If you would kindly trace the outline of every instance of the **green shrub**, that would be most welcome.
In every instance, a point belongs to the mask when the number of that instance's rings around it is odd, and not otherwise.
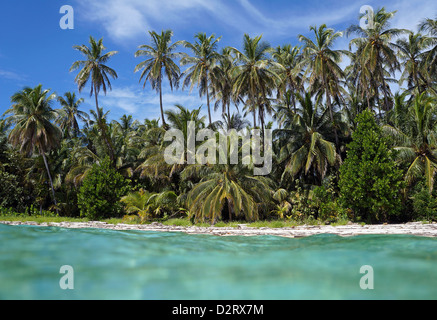
[[[78,198],[78,204],[82,217],[85,217],[91,220],[98,220],[121,216],[123,212],[123,207],[119,200],[130,191],[129,180],[126,179],[111,166],[110,160],[107,158],[99,165],[95,164],[86,178],[85,178],[77,196]]]
[[[310,194],[308,205],[312,208],[317,219],[323,222],[328,222],[330,223],[335,222],[341,219],[347,219],[346,211],[340,204],[338,200],[338,193],[336,189],[336,185],[334,182],[334,176],[327,176],[323,181],[321,186],[317,186],[313,188]]]
[[[20,211],[24,209],[23,205],[25,200],[24,191],[20,185],[17,176],[9,173],[4,170],[3,166],[0,165],[0,207],[8,207],[15,208]]]
[[[357,117],[357,127],[352,136],[352,141],[347,147],[347,155],[345,160],[340,169],[340,176],[339,185],[341,202],[344,207],[352,209],[356,219],[364,221],[371,222],[386,221],[402,212],[402,196],[401,191],[404,187],[403,176],[401,171],[397,166],[393,158],[393,152],[389,149],[387,141],[383,136],[380,127],[377,125],[373,115],[370,111],[366,110]]]
[[[419,220],[423,220],[432,221],[437,220],[437,200],[435,192],[431,194],[428,188],[422,182],[416,186],[415,191],[412,196],[413,219]]]

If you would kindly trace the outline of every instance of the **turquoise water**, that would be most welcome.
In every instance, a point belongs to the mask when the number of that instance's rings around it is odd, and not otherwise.
[[[218,299],[222,300],[237,299],[283,300],[294,299],[437,299],[437,239],[410,236],[376,235],[343,238],[333,235],[323,235],[294,239],[267,236],[251,237],[219,237],[207,235],[194,235],[137,231],[118,231],[94,229],[66,229],[53,227],[11,226],[0,224],[0,299],[142,299],[165,300]],[[364,290],[360,288],[360,268],[364,265],[372,265],[374,278],[374,290]],[[59,272],[62,265],[71,265],[74,273],[74,290],[62,290],[59,283],[64,274]]]

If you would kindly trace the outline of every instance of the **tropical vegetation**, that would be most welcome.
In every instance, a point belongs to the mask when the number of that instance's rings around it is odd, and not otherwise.
[[[273,220],[282,225],[289,223],[332,223],[349,220],[374,223],[419,220],[437,220],[437,203],[435,181],[437,170],[437,19],[424,18],[416,32],[390,27],[396,12],[381,8],[366,29],[354,24],[343,33],[325,25],[311,26],[308,34],[297,36],[298,45],[284,44],[273,48],[262,36],[242,35],[242,47],[220,47],[223,38],[200,32],[191,40],[174,40],[172,30],[148,31],[147,44],[139,45],[132,55],[143,60],[132,66],[132,73],[140,71],[139,82],[145,87],[148,83],[159,95],[160,119],[136,119],[127,114],[116,120],[109,120],[110,111],[99,105],[99,97],[117,85],[117,72],[111,66],[111,59],[118,51],[106,51],[103,40],[90,37],[87,44],[72,46],[83,57],[71,64],[70,71],[76,73],[77,92],[66,92],[59,95],[43,86],[26,87],[12,95],[11,104],[0,122],[0,214],[55,215],[66,218],[108,219],[117,218],[127,222],[144,223],[152,221],[187,221],[219,225],[225,221],[254,223]],[[167,163],[164,151],[172,142],[165,137],[169,129],[179,129],[186,142],[190,139],[189,123],[194,123],[195,130],[210,129],[213,134],[210,140],[195,141],[196,147],[207,149],[208,141],[230,139],[223,133],[233,129],[240,133],[248,132],[249,141],[240,135],[237,141],[239,151],[254,139],[266,139],[267,129],[272,129],[273,144],[260,150],[261,154],[272,151],[272,171],[266,176],[256,176],[253,169],[258,165],[252,157],[238,156],[238,163],[230,162],[230,154],[221,149],[207,156],[224,156],[228,163],[212,164],[192,163],[192,155],[186,153],[175,163]],[[172,90],[196,89],[207,102],[206,106],[163,105],[163,81],[167,82]],[[83,111],[84,101],[79,95],[88,84],[96,109]],[[349,36],[349,47],[341,50],[337,47],[340,36]],[[259,129],[260,134],[251,134],[251,129]]]

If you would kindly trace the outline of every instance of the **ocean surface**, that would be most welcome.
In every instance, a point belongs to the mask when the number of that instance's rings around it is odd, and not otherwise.
[[[437,239],[402,235],[369,235],[344,238],[334,235],[322,235],[292,239],[269,236],[245,237],[235,236],[227,237],[139,231],[118,231],[99,229],[68,229],[52,227],[0,225],[0,299],[100,299],[195,300],[199,299],[240,300],[341,299],[437,299]]]

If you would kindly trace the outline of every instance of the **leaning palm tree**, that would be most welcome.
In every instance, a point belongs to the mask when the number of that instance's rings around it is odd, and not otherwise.
[[[116,71],[106,65],[108,59],[119,52],[115,51],[111,51],[104,54],[103,53],[106,49],[103,44],[103,39],[96,41],[91,35],[89,41],[90,46],[83,45],[79,46],[75,45],[73,48],[81,53],[86,59],[74,62],[70,69],[70,71],[80,70],[75,79],[80,93],[91,78],[91,82],[90,97],[94,94],[97,114],[99,113],[98,95],[102,89],[105,95],[108,89],[112,89],[112,88],[108,75],[114,79],[118,77]],[[108,136],[106,127],[102,121],[98,118],[98,124],[107,147],[111,161],[114,162],[114,154],[112,145]]]
[[[63,97],[59,96],[58,101],[62,107],[62,109],[57,110],[59,115],[56,122],[67,137],[77,137],[79,132],[79,126],[77,118],[84,120],[88,118],[88,115],[84,112],[79,110],[79,106],[84,102],[84,98],[77,99],[76,94],[70,92],[66,92]]]
[[[437,134],[436,130],[437,122],[437,116],[436,101],[435,97],[430,96],[426,91],[421,94],[416,96],[408,109],[400,108],[398,112],[407,113],[396,118],[403,120],[397,127],[386,125],[383,128],[384,132],[392,139],[394,149],[398,152],[398,161],[407,166],[405,177],[406,183],[410,186],[421,177],[425,178],[426,185],[431,194],[434,186],[434,178],[437,171]]]
[[[236,53],[239,64],[234,69],[235,77],[233,87],[234,95],[240,98],[244,96],[247,97],[246,103],[249,108],[249,111],[253,113],[253,126],[257,127],[256,116],[257,112],[261,126],[261,130],[264,130],[265,114],[265,109],[267,98],[271,95],[272,91],[275,86],[275,81],[280,81],[280,78],[275,71],[271,67],[281,68],[281,66],[269,59],[268,54],[270,51],[270,45],[266,42],[261,42],[262,35],[252,38],[247,34],[245,34],[243,44],[243,52],[233,48],[231,49]]]
[[[208,112],[209,126],[212,122],[210,103],[210,88],[215,88],[211,85],[217,77],[215,67],[215,65],[219,58],[219,54],[217,52],[217,45],[221,38],[215,38],[215,34],[207,37],[205,33],[198,33],[194,36],[197,40],[194,44],[187,41],[183,41],[184,46],[192,51],[193,56],[186,56],[181,59],[181,65],[191,65],[188,69],[183,72],[182,77],[185,76],[184,87],[190,85],[190,92],[193,88],[195,83],[198,85],[200,97],[206,94]]]
[[[47,173],[54,203],[57,211],[57,206],[53,183],[46,154],[58,146],[61,138],[61,132],[57,126],[52,121],[56,119],[57,113],[51,108],[52,104],[56,97],[54,93],[50,94],[50,90],[43,90],[41,84],[34,88],[26,87],[21,91],[14,94],[11,99],[13,106],[4,113],[12,115],[6,120],[14,126],[9,135],[9,140],[12,145],[20,148],[20,151],[28,155],[38,152],[43,158]]]
[[[332,103],[332,99],[340,96],[341,87],[339,82],[346,76],[339,65],[343,55],[349,53],[343,50],[337,50],[331,49],[338,38],[342,36],[342,32],[336,32],[324,24],[319,27],[311,26],[310,30],[314,32],[315,42],[312,40],[302,35],[299,36],[299,40],[304,43],[303,54],[303,59],[300,65],[306,69],[304,76],[309,75],[309,84],[311,92],[316,92],[319,88],[325,95],[326,102],[328,109],[332,126],[333,126],[336,146],[339,147],[339,143],[336,125],[334,120],[334,116]]]
[[[151,84],[152,88],[159,92],[161,117],[163,127],[166,127],[162,97],[162,81],[165,76],[168,80],[172,91],[174,87],[178,87],[178,83],[180,75],[180,69],[173,60],[180,57],[184,54],[174,52],[178,46],[182,44],[182,41],[178,41],[172,44],[171,39],[174,33],[170,30],[165,31],[162,31],[160,35],[153,31],[149,31],[152,41],[152,45],[139,45],[139,50],[135,52],[135,57],[140,57],[144,56],[148,58],[136,66],[134,72],[142,71],[140,77],[140,82],[144,79],[144,88],[148,80]]]

